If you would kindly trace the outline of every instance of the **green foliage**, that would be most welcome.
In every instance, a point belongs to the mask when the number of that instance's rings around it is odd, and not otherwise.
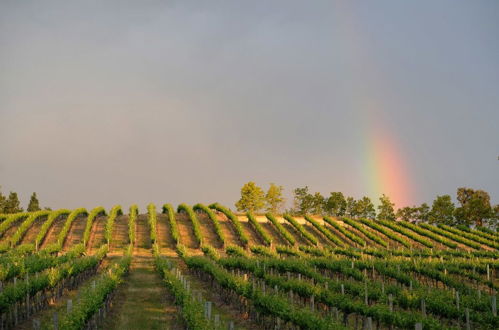
[[[457,198],[461,206],[455,210],[456,222],[467,225],[474,224],[477,226],[481,226],[485,223],[490,221],[494,223],[496,222],[494,211],[490,203],[490,197],[488,193],[482,190],[476,190],[469,188],[462,187],[457,189]]]
[[[138,205],[134,204],[130,206],[129,211],[129,217],[128,230],[129,242],[131,246],[134,246],[136,239],[136,222],[138,215]]]
[[[172,237],[176,245],[180,243],[180,237],[178,227],[175,216],[175,213],[173,208],[171,204],[164,204],[163,207],[163,212],[161,213],[167,213],[168,215],[168,219],[170,227]]]
[[[345,215],[349,216],[350,217],[357,217],[356,210],[356,202],[354,198],[352,197],[347,197],[346,200],[346,208]]]
[[[114,227],[114,224],[116,217],[123,214],[121,205],[117,205],[113,207],[109,213],[108,220],[107,218],[105,229],[105,237],[108,245],[109,244],[110,244],[112,237],[112,231]]]
[[[57,236],[57,240],[56,243],[51,246],[47,247],[51,252],[57,252],[61,250],[66,239],[70,229],[73,221],[79,216],[84,215],[88,215],[87,209],[83,208],[79,208],[74,210],[68,215],[68,216],[63,226],[63,227]]]
[[[293,190],[294,196],[294,212],[299,215],[304,215],[312,212],[314,205],[314,196],[309,193],[308,186],[301,188],[297,188]]]
[[[342,192],[331,192],[330,197],[325,200],[324,210],[328,215],[341,217],[345,215],[347,205],[346,200]]]
[[[454,234],[461,236],[472,241],[474,241],[490,247],[495,249],[499,249],[499,244],[495,240],[491,240],[483,237],[471,231],[472,230],[468,231],[462,230],[445,225],[441,224],[443,225],[439,225],[439,227]]]
[[[398,224],[405,227],[410,229],[415,232],[421,235],[429,238],[435,241],[445,245],[448,247],[452,248],[456,248],[457,244],[451,241],[444,237],[438,235],[433,232],[433,231],[422,228],[420,226],[407,222],[403,221],[399,221]]]
[[[365,240],[356,235],[342,226],[336,221],[327,216],[323,218],[325,222],[326,222],[340,232],[349,239],[354,242],[360,245],[361,246],[365,246],[366,244]],[[336,245],[342,246],[345,244],[338,244]]]
[[[157,217],[156,206],[152,203],[151,203],[147,206],[148,214],[148,222],[150,229],[150,236],[151,242],[152,244],[156,243],[157,237]]]
[[[239,246],[227,246],[225,250],[227,255],[237,256],[244,257],[248,257],[248,255],[244,249]]]
[[[396,218],[402,221],[414,222],[418,220],[418,208],[414,206],[414,207],[407,206],[397,210],[396,214]]]
[[[50,211],[38,211],[36,212],[30,213],[30,214],[23,222],[16,231],[13,236],[9,238],[10,247],[12,247],[18,244],[24,236],[26,232],[36,220],[40,218],[47,217],[50,213]]]
[[[480,244],[474,242],[462,237],[462,236],[457,235],[442,229],[428,224],[422,223],[423,224],[419,224],[424,228],[427,229],[435,233],[450,239],[456,242],[458,242],[470,247],[477,249],[480,249]]]
[[[373,221],[366,219],[360,219],[361,222],[371,228],[374,229],[383,234],[389,238],[400,243],[401,244],[406,247],[410,247],[411,246],[409,242],[403,238],[398,235],[393,233],[377,223]]]
[[[454,212],[455,207],[449,195],[436,196],[438,197],[434,201],[428,218],[429,222],[435,224],[442,224],[455,225]]]
[[[359,200],[355,201],[354,208],[354,212],[355,216],[360,217],[374,219],[376,215],[376,212],[374,206],[369,197],[365,196]]]
[[[0,188],[0,214],[4,214],[6,213],[5,210],[6,204],[5,206],[6,200],[6,198],[1,191],[1,185]]]
[[[379,198],[380,202],[380,205],[378,205],[378,212],[377,219],[380,220],[388,220],[395,221],[396,219],[394,208],[395,204],[391,202],[390,198],[386,195],[384,194]]]
[[[158,271],[163,279],[166,286],[175,298],[175,304],[180,307],[180,313],[188,328],[197,330],[206,329],[214,329],[214,325],[204,317],[204,305],[193,296],[190,290],[185,287],[182,281],[182,276],[179,270],[173,267],[172,263],[156,254],[155,255],[155,263],[157,271]]]
[[[283,188],[282,186],[278,186],[273,183],[270,183],[270,186],[265,196],[266,211],[269,212],[274,213],[278,213],[282,208],[285,202],[285,200],[283,196]]]
[[[303,329],[343,329],[345,328],[331,319],[320,314],[301,307],[296,306],[290,303],[286,297],[274,294],[266,294],[256,287],[252,287],[251,284],[240,277],[235,276],[206,258],[202,257],[190,257],[185,259],[186,263],[190,268],[205,272],[211,276],[216,283],[228,290],[232,290],[237,294],[247,298],[248,300],[260,314],[278,317],[285,322],[290,322]]]
[[[346,223],[359,231],[368,238],[386,248],[388,245],[386,241],[376,234],[370,231],[365,229],[359,222],[345,217],[343,220]]]
[[[89,269],[97,267],[97,266],[100,261],[107,253],[107,246],[104,246],[96,255],[78,258],[48,269],[44,271],[29,281],[20,281],[5,286],[3,290],[0,294],[0,313],[5,313],[12,305],[25,299],[27,294],[33,296],[38,292],[55,287],[61,280],[78,274]]]
[[[72,260],[80,256],[84,251],[82,245],[77,245],[63,255],[59,256],[52,255],[48,253],[42,252],[27,254],[23,251],[9,250],[12,252],[3,254],[0,259],[0,282],[8,281],[16,277],[24,277],[28,274],[34,274],[44,270],[50,267],[54,267]]]
[[[33,212],[41,210],[37,196],[36,192],[33,192],[30,198],[30,199],[27,210],[29,212]]]
[[[266,213],[266,216],[269,221],[276,227],[277,231],[281,234],[284,239],[288,241],[293,246],[296,242],[294,238],[271,213]]]
[[[90,284],[79,290],[78,299],[70,312],[63,315],[60,322],[59,329],[64,330],[83,329],[92,316],[103,306],[107,297],[123,280],[124,275],[127,273],[131,263],[131,255],[127,255],[118,262],[109,267],[95,282],[95,287]]]
[[[89,214],[87,218],[87,220],[83,237],[83,243],[85,247],[86,247],[89,241],[91,233],[93,223],[96,217],[102,215],[106,216],[106,210],[101,206],[93,209]]]
[[[314,245],[317,245],[318,243],[317,239],[312,234],[305,230],[305,228],[300,224],[291,216],[287,214],[283,216],[285,220],[286,220],[307,240]]]
[[[5,219],[0,225],[0,235],[3,235],[7,229],[8,230],[11,226],[11,225],[19,220],[20,220],[29,216],[29,213],[17,213],[15,214],[11,214],[7,215]]]
[[[8,197],[4,203],[4,208],[3,213],[10,214],[18,213],[23,212],[23,208],[21,207],[20,202],[18,196],[16,192],[10,192]]]
[[[223,213],[233,224],[235,228],[237,234],[239,238],[243,245],[247,245],[249,241],[247,234],[243,231],[243,228],[239,220],[236,215],[233,214],[231,210],[217,203],[214,203],[210,205],[209,204],[209,208],[214,209],[218,211]]]
[[[259,255],[267,257],[277,257],[277,254],[271,249],[265,246],[259,245],[255,245],[250,247],[250,251],[256,255]]]
[[[255,184],[256,183],[251,181],[243,185],[241,189],[241,197],[239,201],[235,205],[238,211],[243,211],[247,212],[248,211],[253,212],[261,210],[265,205],[265,195],[262,189]]]
[[[71,211],[67,209],[58,209],[60,210],[52,211],[47,219],[42,225],[35,239],[35,245],[37,250],[38,250],[46,237],[46,235],[49,229],[56,220],[61,217],[69,215]]]
[[[217,250],[212,246],[208,244],[206,244],[202,246],[201,249],[205,255],[211,259],[216,260],[217,260],[221,257],[220,256]]]
[[[201,226],[197,217],[195,213],[192,209],[191,207],[184,203],[178,206],[177,212],[179,213],[183,211],[187,214],[193,225],[193,229],[194,235],[200,247],[203,246],[203,236],[201,230]]]
[[[429,241],[425,239],[411,231],[406,229],[398,224],[398,223],[391,221],[383,220],[379,220],[379,223],[393,230],[394,231],[406,236],[419,243],[420,243],[429,248],[433,248],[433,244]]]
[[[246,216],[247,216],[249,222],[267,245],[271,245],[272,243],[272,239],[265,229],[262,226],[256,219],[252,213],[251,212],[247,212]]]
[[[306,215],[305,219],[309,222],[319,231],[327,237],[330,241],[339,246],[343,246],[344,244],[339,238],[326,228],[320,224],[314,219],[310,216]]]
[[[210,208],[202,204],[199,203],[193,206],[193,210],[197,212],[203,212],[207,214],[209,218],[212,222],[215,228],[215,231],[218,237],[222,244],[223,245],[225,245],[225,235],[223,231],[216,215]]]

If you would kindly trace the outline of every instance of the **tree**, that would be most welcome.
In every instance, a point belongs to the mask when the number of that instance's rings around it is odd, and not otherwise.
[[[377,219],[380,220],[390,220],[394,221],[396,218],[395,214],[394,207],[395,204],[391,202],[390,198],[386,195],[384,194],[379,198],[380,202],[380,205],[378,205],[378,214]]]
[[[454,212],[455,207],[449,195],[443,195],[441,196],[437,196],[433,202],[431,210],[428,218],[430,223],[451,225],[455,225]]]
[[[299,214],[300,215],[304,215],[310,213],[314,206],[314,196],[309,193],[308,190],[308,186],[306,186],[302,188],[298,188],[294,189],[294,207],[295,213]]]
[[[312,200],[312,213],[318,215],[323,215],[324,211],[325,202],[325,198],[318,192],[317,192],[313,195]]]
[[[376,214],[375,208],[369,197],[365,196],[363,198],[355,202],[355,207],[354,205],[355,213],[358,217],[367,218],[371,218],[371,219],[375,218]]]
[[[34,193],[31,195],[27,210],[28,212],[32,212],[41,210],[37,196],[36,192],[32,192]]]
[[[397,210],[396,215],[397,219],[404,220],[402,221],[415,222],[418,218],[418,207],[415,206],[411,207],[407,206]]]
[[[16,213],[24,211],[20,205],[20,202],[18,196],[16,192],[10,192],[9,196],[5,204],[5,213]]]
[[[345,215],[346,208],[347,204],[346,200],[342,192],[331,192],[330,197],[325,200],[324,210],[327,214],[340,217]]]
[[[427,222],[429,221],[430,209],[429,205],[426,203],[422,203],[417,209],[416,219],[423,222]]]
[[[241,189],[241,197],[239,201],[235,205],[238,211],[243,211],[248,212],[246,211],[254,212],[260,210],[264,207],[265,203],[264,193],[262,189],[255,184],[256,183],[251,181],[243,185]]]
[[[284,204],[285,200],[282,194],[283,190],[283,186],[278,186],[273,183],[270,183],[270,186],[265,196],[266,209],[267,211],[272,213],[276,213],[281,210]]]
[[[457,191],[457,198],[461,206],[455,210],[455,214],[457,223],[462,224],[469,225],[473,223],[477,226],[482,226],[484,222],[486,222],[494,218],[494,211],[490,203],[490,197],[488,193],[482,190],[474,190],[470,188],[460,187]]]
[[[346,200],[346,205],[345,214],[351,217],[355,217],[357,216],[356,211],[356,202],[354,198],[352,197],[347,197]]]
[[[1,190],[1,186],[0,188],[0,214],[5,213],[7,212],[5,212],[6,202],[6,197],[2,194]]]

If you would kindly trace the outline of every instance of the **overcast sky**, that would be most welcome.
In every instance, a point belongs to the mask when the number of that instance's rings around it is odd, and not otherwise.
[[[146,203],[221,202],[233,208],[242,184],[252,179],[266,189],[271,181],[284,186],[289,198],[293,188],[308,185],[313,192],[342,191],[357,198],[374,193],[369,184],[370,170],[366,163],[374,132],[381,130],[396,148],[407,180],[408,203],[431,202],[437,194],[452,194],[461,186],[487,190],[495,203],[499,202],[499,6],[498,0],[338,1],[33,1],[0,0],[0,183],[4,194],[14,189],[25,202],[32,191],[38,192],[42,205],[56,208],[138,203],[143,209]]]

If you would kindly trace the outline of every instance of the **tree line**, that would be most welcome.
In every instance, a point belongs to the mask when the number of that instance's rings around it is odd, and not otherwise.
[[[368,196],[357,199],[345,195],[341,192],[331,192],[329,196],[323,196],[320,192],[311,193],[308,186],[293,189],[293,207],[284,211],[284,213],[298,215],[313,214],[322,216],[326,215],[340,217],[345,216],[355,218],[366,218],[380,220],[403,220],[411,222],[426,222],[434,224],[444,224],[452,226],[465,225],[485,226],[495,228],[499,220],[499,205],[491,205],[489,194],[485,191],[462,187],[457,189],[457,197],[458,205],[454,204],[450,195],[439,195],[433,201],[431,206],[426,203],[416,206],[407,206],[396,209],[389,196],[383,194],[380,198],[377,208]],[[279,213],[283,211],[285,200],[283,196],[283,187],[271,183],[266,193],[252,181],[243,185],[241,189],[241,198],[236,204],[237,211],[259,212],[263,210],[268,212]]]
[[[24,211],[23,207],[22,207],[17,193],[11,191],[8,196],[4,196],[0,188],[0,214],[10,214],[22,212]],[[26,209],[27,212],[32,212],[41,210],[40,204],[36,192],[33,192],[30,198],[30,200]],[[49,209],[48,207],[44,209]]]

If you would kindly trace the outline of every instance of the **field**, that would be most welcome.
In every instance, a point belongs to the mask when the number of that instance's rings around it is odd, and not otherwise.
[[[236,215],[222,205],[182,204],[175,208],[168,204],[157,206],[150,204],[144,210],[132,205],[129,210],[117,205],[108,211],[103,208],[47,211],[0,216],[0,329],[399,329],[499,329],[495,294],[498,287],[499,233],[411,223],[311,216],[300,217],[250,214]]]

